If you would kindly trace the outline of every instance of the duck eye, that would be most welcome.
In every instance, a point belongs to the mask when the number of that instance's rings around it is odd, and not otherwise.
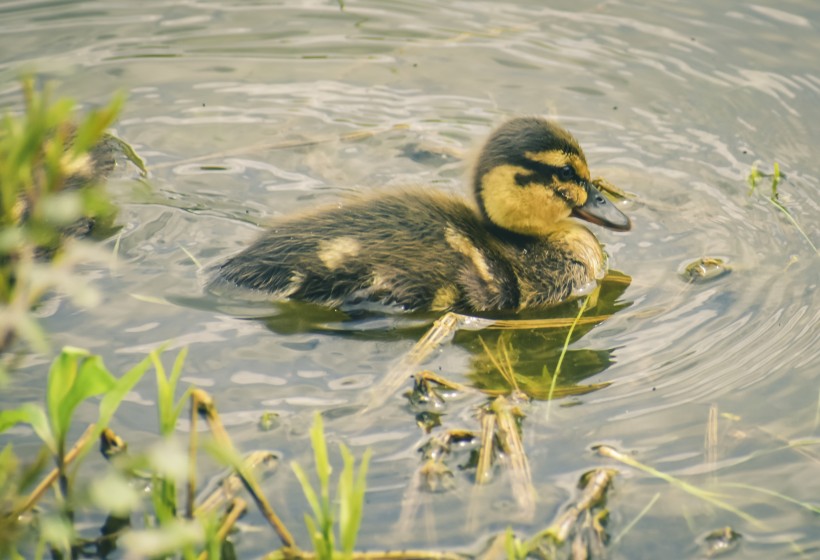
[[[563,181],[568,181],[572,179],[575,175],[574,170],[571,166],[567,165],[562,167],[558,171],[558,177]]]

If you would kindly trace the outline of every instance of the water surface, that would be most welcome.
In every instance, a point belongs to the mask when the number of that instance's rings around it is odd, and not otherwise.
[[[768,199],[766,180],[751,196],[745,179],[754,161],[768,172],[777,161],[786,177],[779,198],[815,244],[820,241],[817,157],[820,36],[820,9],[809,0],[764,5],[620,1],[520,2],[347,2],[343,12],[336,2],[11,2],[0,7],[0,109],[20,109],[17,76],[32,70],[87,107],[105,103],[116,89],[128,92],[128,103],[115,131],[145,157],[151,172],[145,185],[127,168],[109,186],[122,209],[118,268],[87,267],[103,297],[103,305],[86,311],[58,297],[43,315],[55,349],[67,343],[101,353],[112,370],[122,372],[162,342],[191,347],[184,378],[214,394],[231,435],[242,450],[273,449],[284,462],[309,463],[307,431],[313,411],[324,411],[330,442],[345,441],[358,456],[369,446],[374,451],[360,548],[418,548],[478,552],[489,537],[508,526],[525,536],[545,527],[573,495],[579,475],[593,467],[617,465],[594,455],[591,447],[605,442],[691,484],[727,493],[729,502],[760,520],[756,525],[713,507],[651,476],[622,466],[608,501],[610,535],[619,535],[656,494],[661,497],[631,531],[610,548],[613,558],[701,557],[703,535],[728,525],[740,533],[743,558],[812,557],[820,545],[816,518],[806,510],[763,493],[730,486],[741,483],[817,504],[820,488],[815,447],[796,450],[788,443],[816,436],[820,361],[817,253]],[[610,256],[611,267],[632,276],[612,318],[574,338],[564,374],[569,383],[611,383],[606,389],[552,403],[536,401],[527,407],[523,431],[538,498],[534,518],[521,521],[504,476],[472,497],[472,473],[455,468],[454,489],[409,500],[425,436],[416,425],[414,411],[398,393],[384,405],[361,415],[361,398],[417,340],[423,328],[398,329],[391,318],[348,324],[330,315],[331,332],[309,328],[300,312],[260,322],[201,296],[201,275],[186,251],[208,264],[245,246],[267,222],[347,195],[420,183],[461,193],[469,170],[464,161],[496,123],[519,114],[552,115],[578,137],[593,171],[637,196],[623,207],[635,224],[628,234],[595,229]],[[491,370],[476,334],[461,334],[430,357],[425,367],[463,383]],[[136,447],[153,440],[155,387],[147,376],[119,412],[113,427]],[[566,332],[535,331],[510,337],[520,371],[536,376],[545,364],[553,370]],[[289,468],[281,467],[264,486],[301,544],[308,544],[301,520],[305,505]],[[31,356],[0,397],[0,407],[41,398],[49,357]],[[686,283],[679,274],[684,265],[706,255],[727,260],[732,273],[710,282]],[[483,399],[463,396],[445,406],[442,428],[477,428],[476,409]],[[242,558],[272,549],[272,536],[250,531],[235,537]],[[718,411],[718,440],[709,460],[704,443],[710,407]],[[256,422],[264,410],[282,415],[279,428],[262,433]]]

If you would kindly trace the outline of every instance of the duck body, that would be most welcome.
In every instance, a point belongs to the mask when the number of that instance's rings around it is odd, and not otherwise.
[[[566,131],[542,119],[526,118],[512,120],[492,135],[479,159],[475,181],[477,206],[450,194],[421,189],[405,189],[368,198],[348,200],[335,206],[280,221],[261,235],[251,246],[216,266],[209,286],[213,288],[226,284],[268,293],[275,299],[295,299],[340,307],[373,302],[413,310],[478,312],[548,307],[562,301],[605,274],[605,259],[600,245],[593,233],[569,217],[574,207],[582,208],[591,195],[605,210],[595,212],[594,220],[614,218],[617,230],[630,222],[590,184],[580,149]],[[575,191],[558,192],[554,184],[559,172],[578,183]],[[558,134],[568,145],[559,144],[543,132]],[[531,146],[521,146],[529,133]]]
[[[332,208],[281,222],[263,234],[252,246],[218,266],[218,279],[280,297],[339,306],[371,301],[410,309],[482,311],[550,306],[570,296],[571,291],[600,277],[604,260],[597,240],[580,224],[571,234],[584,239],[583,246],[566,243],[561,235],[546,239],[518,235],[498,229],[485,222],[474,208],[455,196],[415,189],[349,202]]]

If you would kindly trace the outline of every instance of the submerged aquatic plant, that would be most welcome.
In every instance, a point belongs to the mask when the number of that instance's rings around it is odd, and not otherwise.
[[[782,203],[779,199],[778,188],[782,181],[782,177],[779,164],[776,161],[773,165],[773,171],[771,175],[767,175],[761,172],[755,162],[752,167],[747,178],[747,182],[750,186],[748,193],[750,195],[754,193],[760,180],[765,177],[771,177],[771,194],[767,200],[787,218],[803,237],[812,248],[817,255],[818,249],[805,232],[788,209]]]

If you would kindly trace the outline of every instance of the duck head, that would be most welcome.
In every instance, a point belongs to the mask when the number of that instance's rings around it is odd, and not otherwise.
[[[585,157],[579,145],[569,132],[553,122],[537,117],[520,117],[508,121],[493,132],[482,149],[476,167],[474,182],[475,195],[481,212],[490,221],[499,227],[518,234],[533,236],[544,236],[557,229],[560,222],[574,216],[617,231],[628,231],[631,227],[630,220],[592,184]]]

